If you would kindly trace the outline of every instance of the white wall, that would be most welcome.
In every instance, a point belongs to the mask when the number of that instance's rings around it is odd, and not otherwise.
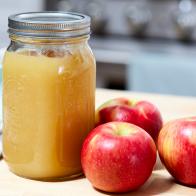
[[[8,17],[9,15],[21,12],[35,11],[39,11],[43,10],[44,4],[44,0],[0,0],[0,48],[5,47],[7,47],[9,43],[9,40],[7,32],[7,25]]]

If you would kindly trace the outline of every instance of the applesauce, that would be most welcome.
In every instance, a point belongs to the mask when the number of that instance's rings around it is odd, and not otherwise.
[[[87,42],[88,36],[84,35],[78,35],[75,38],[68,36],[58,38],[58,31],[55,39],[42,38],[40,34],[40,39],[34,39],[26,34],[23,38],[11,35],[12,42],[4,56],[3,69],[3,155],[11,171],[18,175],[32,179],[45,180],[57,180],[60,178],[69,178],[81,174],[80,154],[82,143],[89,131],[94,127],[95,97],[95,61]]]

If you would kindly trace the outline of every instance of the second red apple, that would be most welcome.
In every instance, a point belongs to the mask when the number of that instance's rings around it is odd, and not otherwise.
[[[104,124],[105,123],[114,121],[118,121],[131,123],[136,125],[142,128],[151,135],[156,143],[159,132],[162,127],[163,123],[161,114],[157,107],[153,104],[147,101],[140,101],[130,100],[126,98],[116,98],[111,100],[110,100],[105,103],[98,108],[96,112],[96,125]]]

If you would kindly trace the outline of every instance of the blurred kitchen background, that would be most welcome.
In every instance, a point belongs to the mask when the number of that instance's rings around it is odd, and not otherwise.
[[[180,95],[196,96],[196,0],[27,0],[1,0],[0,13],[0,48],[8,46],[9,42],[8,36],[6,32],[7,28],[7,19],[8,15],[20,12],[49,10],[72,11],[84,13],[92,17],[92,34],[90,43],[97,60],[97,87],[116,89],[122,89],[145,92]]]

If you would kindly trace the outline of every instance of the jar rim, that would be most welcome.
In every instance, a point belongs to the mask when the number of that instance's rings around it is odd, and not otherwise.
[[[90,17],[86,15],[78,13],[73,12],[51,11],[45,11],[43,12],[28,12],[16,14],[12,15],[8,17],[8,33],[11,35],[25,36],[29,37],[52,38],[70,38],[83,36],[91,34],[90,33]]]

